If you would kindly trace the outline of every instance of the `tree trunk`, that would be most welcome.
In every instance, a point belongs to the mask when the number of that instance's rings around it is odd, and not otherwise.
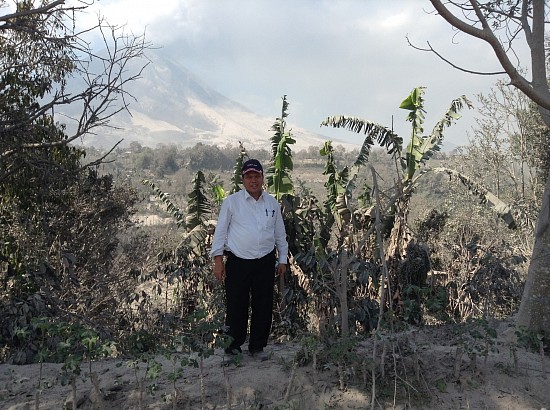
[[[526,328],[531,331],[538,332],[543,331],[547,336],[550,335],[550,175],[549,173],[540,211],[537,222],[533,250],[524,291],[521,302],[517,321],[517,325]]]
[[[350,258],[346,254],[345,264],[344,265],[346,270],[342,270],[340,274],[340,285],[338,286],[339,294],[339,298],[341,314],[341,337],[346,339],[349,335],[349,314],[348,309],[347,290],[348,270]]]
[[[347,289],[348,271],[351,260],[347,250],[343,250],[341,255],[332,267],[332,274],[339,303],[339,307],[341,320],[341,337],[346,339],[349,335],[349,318],[347,294]]]
[[[408,226],[408,219],[410,204],[410,194],[403,193],[401,197],[395,202],[395,210],[394,223],[389,237],[386,255],[386,264],[388,272],[387,304],[397,316],[401,316],[404,303],[403,292],[405,284],[401,282],[400,278],[398,274],[400,264],[406,258],[408,245],[412,238],[411,232]]]

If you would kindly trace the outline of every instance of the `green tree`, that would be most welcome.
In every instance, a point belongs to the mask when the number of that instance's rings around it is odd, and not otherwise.
[[[178,163],[178,150],[174,145],[170,146],[161,145],[157,148],[155,161],[156,163],[156,172],[158,176],[164,176],[170,174],[170,175],[175,173],[179,170],[180,166]]]
[[[223,151],[218,147],[214,145],[209,145],[201,143],[197,143],[191,148],[187,150],[188,157],[187,162],[190,168],[195,171],[200,170],[229,170],[233,164],[231,159],[227,157]]]
[[[154,158],[154,153],[150,148],[146,147],[140,152],[134,155],[134,164],[135,168],[139,171],[146,170],[150,170],[153,168]]]
[[[112,290],[109,266],[117,246],[118,229],[128,224],[135,198],[130,188],[116,190],[111,176],[99,176],[95,168],[106,156],[85,164],[85,152],[71,144],[107,124],[112,116],[127,107],[125,85],[140,74],[127,72],[125,66],[128,61],[141,57],[147,45],[142,37],[127,36],[120,29],[100,20],[92,30],[104,34],[105,45],[110,51],[106,57],[97,57],[82,33],[76,32],[74,18],[87,7],[66,6],[63,1],[37,2],[27,0],[16,2],[16,10],[8,15],[3,7],[0,21],[0,235],[3,239],[0,249],[1,266],[5,272],[1,304],[3,341],[17,341],[13,337],[16,328],[28,322],[28,317],[43,314],[55,315],[86,311],[86,316],[103,315],[105,292]],[[73,124],[57,124],[55,114],[67,107],[81,107]],[[100,60],[103,71],[93,73],[89,67],[96,58]],[[82,89],[73,91],[69,82],[75,78],[81,80]]]

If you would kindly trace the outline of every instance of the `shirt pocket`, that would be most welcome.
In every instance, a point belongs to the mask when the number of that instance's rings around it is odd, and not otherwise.
[[[274,228],[277,216],[275,210],[271,209],[267,209],[266,216],[266,221],[264,225],[265,229],[271,232]]]

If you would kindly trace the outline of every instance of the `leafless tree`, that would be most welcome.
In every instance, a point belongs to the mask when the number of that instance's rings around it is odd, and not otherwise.
[[[124,32],[125,26],[111,26],[100,14],[94,26],[77,30],[77,17],[92,4],[80,0],[69,5],[63,0],[58,0],[50,3],[42,2],[36,8],[33,1],[15,2],[15,9],[8,8],[5,1],[0,2],[0,11],[9,11],[0,16],[0,96],[0,135],[0,181],[4,181],[34,161],[33,153],[39,150],[65,146],[96,132],[102,127],[108,126],[112,117],[127,108],[133,97],[126,90],[127,84],[138,79],[147,64],[145,59],[138,69],[130,69],[130,63],[142,59],[146,50],[151,47],[143,35],[129,35]],[[43,122],[48,116],[64,124],[59,126]],[[99,45],[90,43],[92,35],[101,39]],[[63,112],[72,112],[71,116],[60,117]]]

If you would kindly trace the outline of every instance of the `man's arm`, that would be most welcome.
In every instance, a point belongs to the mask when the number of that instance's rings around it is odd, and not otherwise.
[[[214,264],[213,271],[216,278],[222,281],[225,279],[225,266],[223,258],[223,254],[225,247],[230,220],[230,216],[229,203],[226,198],[222,204],[216,225],[210,255],[214,260]]]
[[[286,233],[280,205],[277,203],[278,210],[276,219],[275,224],[274,234],[275,244],[277,249],[279,266],[282,264],[285,265],[287,264],[288,256],[288,244],[286,238]]]

